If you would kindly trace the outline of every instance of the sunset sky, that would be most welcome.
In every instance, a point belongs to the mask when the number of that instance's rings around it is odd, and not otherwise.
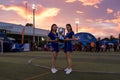
[[[32,23],[33,14],[32,13],[32,4],[35,4],[36,6],[36,22],[35,27],[38,28],[50,30],[51,25],[54,23],[61,27],[65,27],[66,24],[69,23],[72,25],[74,31],[76,32],[76,27],[75,20],[78,19],[79,19],[80,23],[79,24],[79,32],[87,32],[91,33],[96,37],[108,37],[111,35],[118,37],[118,35],[120,32],[120,0],[0,0],[0,22],[3,22],[12,23],[25,25],[27,23]]]

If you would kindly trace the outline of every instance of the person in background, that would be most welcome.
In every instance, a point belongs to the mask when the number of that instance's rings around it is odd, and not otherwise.
[[[56,63],[57,57],[59,50],[58,39],[57,26],[56,24],[52,24],[51,29],[51,30],[48,35],[47,40],[47,41],[51,43],[53,53],[52,56],[53,56],[52,59],[52,64],[51,71],[52,73],[56,73],[58,70],[56,68]]]
[[[94,52],[95,44],[93,40],[90,44],[90,51],[93,52]]]
[[[118,43],[119,50],[120,52],[120,39],[119,41],[119,45]]]
[[[73,49],[72,48],[72,40],[76,40],[78,39],[74,37],[74,33],[72,29],[71,24],[66,24],[67,34],[65,36],[64,45],[65,43],[64,47],[64,51],[66,54],[67,65],[66,69],[63,70],[67,73],[65,74],[70,74],[72,71],[72,64],[71,53]]]

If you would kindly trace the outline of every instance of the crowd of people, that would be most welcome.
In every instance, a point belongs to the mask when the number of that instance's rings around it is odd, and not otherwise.
[[[107,44],[109,43],[104,44],[100,44],[98,40],[97,42],[86,43],[88,44],[86,45],[84,45],[80,42],[73,44],[73,51],[79,51],[83,52],[81,51],[88,52],[109,52],[107,51],[112,52],[112,51],[116,52],[120,51],[120,45],[119,41],[116,45],[116,42],[115,44],[113,43]],[[50,46],[46,44],[45,44],[42,50],[47,51],[51,51],[52,50],[51,46]]]
[[[76,44],[73,45],[74,52],[75,51],[80,51],[93,52],[100,52],[113,51],[115,52],[120,51],[120,45],[119,41],[116,45],[116,43],[112,43],[108,44],[110,43],[100,44],[99,41],[95,42],[88,43],[87,45],[84,45],[80,42]]]

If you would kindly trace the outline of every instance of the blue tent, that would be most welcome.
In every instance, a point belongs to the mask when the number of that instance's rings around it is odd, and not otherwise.
[[[119,43],[119,40],[117,39],[115,39],[110,42],[116,45]]]
[[[10,51],[13,43],[12,41],[8,39],[5,33],[0,32],[0,37],[2,37],[4,41],[3,46],[4,44],[3,48],[3,52],[7,52]]]
[[[9,41],[9,40],[5,34],[5,33],[0,32],[0,37],[3,37],[4,39],[4,41]]]
[[[100,45],[105,44],[107,44],[111,43],[110,40],[106,39],[101,40],[99,41]]]
[[[101,40],[98,42],[102,45],[103,44],[118,44],[119,40],[117,39],[112,40],[106,39],[102,40]]]
[[[75,37],[79,37],[80,38],[79,41],[80,42],[84,45],[86,46],[88,44],[92,42],[97,42],[97,40],[92,34],[85,32],[81,32],[76,34],[75,33]]]

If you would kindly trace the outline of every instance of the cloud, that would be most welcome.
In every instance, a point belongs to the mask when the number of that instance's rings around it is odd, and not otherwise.
[[[71,3],[77,1],[75,0],[66,0],[65,2]]]
[[[28,1],[23,1],[22,4],[26,5],[27,3],[28,5]]]
[[[106,9],[108,10],[106,10],[108,14],[111,13],[113,13],[113,10],[109,8]]]
[[[60,9],[56,8],[46,8],[41,5],[37,5],[36,14],[35,13],[36,19],[36,25],[40,26],[42,22],[43,25],[46,21],[45,20],[49,19],[49,21],[51,17],[52,18],[56,16],[57,16],[58,12],[59,14]],[[4,5],[0,4],[0,8],[5,11],[11,11],[15,12],[18,16],[21,16],[21,18],[26,19],[26,17],[29,18],[31,18],[32,14],[32,9],[28,9],[27,12],[27,16],[26,13],[26,7],[25,6],[11,5]],[[29,4],[28,6],[30,6]]]
[[[93,23],[91,22],[95,22],[91,19],[86,19],[86,22]]]
[[[97,19],[94,21],[97,23],[103,23],[105,21],[101,18]]]
[[[97,25],[93,27],[92,25],[88,25],[84,26],[86,25],[81,25],[79,28],[79,32],[87,32],[93,34],[96,38],[99,37],[103,38],[106,37],[110,37],[108,36],[112,35],[117,38],[120,31],[120,29],[119,31],[120,25],[117,27],[113,27],[108,29],[108,26],[106,29],[106,27],[101,25]]]
[[[78,1],[82,2],[82,5],[87,6],[93,6],[94,8],[98,8],[100,7],[96,4],[98,4],[102,3],[100,2],[104,0],[102,0],[67,0],[64,2],[71,3]]]
[[[76,11],[76,13],[83,14],[85,12],[80,11]]]
[[[53,17],[57,16],[57,15],[59,11],[59,9],[55,8],[50,8],[52,9],[47,9],[40,13],[39,12],[36,18],[37,19],[37,23],[41,24],[41,23],[45,23],[47,19],[49,23],[51,19],[52,20]],[[45,24],[43,24],[43,25],[44,25]]]
[[[120,11],[116,11],[118,12],[114,13],[114,17],[119,18],[120,18]]]
[[[15,11],[16,13],[24,18],[26,17],[25,12],[26,14],[26,11],[24,7],[13,5],[4,5],[0,4],[0,8],[5,11]]]
[[[81,32],[87,32],[93,34],[97,37],[103,37],[101,38],[108,37],[111,35],[117,38],[119,33],[120,33],[120,17],[117,17],[113,19],[106,19],[106,20],[101,18],[95,19],[86,19],[84,23],[80,24],[78,25],[80,25],[79,30]],[[118,15],[116,16],[119,16],[119,12],[115,13]]]
[[[36,13],[37,11],[37,16],[45,17],[49,17],[56,16],[60,9],[56,8],[45,8],[40,5],[38,5],[37,8]],[[26,8],[24,7],[12,5],[10,6],[0,5],[1,9],[6,11],[10,11],[10,10],[14,11],[21,16],[25,18],[26,17],[25,12],[26,12]],[[28,11],[28,15],[31,15],[31,13],[32,12]]]
[[[114,17],[116,18],[110,19],[106,19],[105,22],[113,23],[119,25],[120,25],[120,11],[116,11],[118,12],[114,13]]]
[[[116,14],[115,18],[111,19],[104,19],[106,20],[100,19],[96,19],[96,22],[99,22],[95,25],[98,26],[100,26],[99,32],[101,32],[105,34],[102,36],[109,36],[112,35],[116,37],[117,39],[119,32],[120,34],[120,15],[119,10]],[[97,28],[96,27],[96,29],[97,29]],[[97,33],[96,32],[96,34],[97,34]],[[108,34],[109,34],[110,35],[108,35]]]
[[[94,6],[95,8],[99,8],[99,6],[95,5]]]
[[[14,1],[15,0],[11,0],[9,1],[13,3]]]
[[[83,27],[79,27],[79,31],[82,32],[87,32],[92,34],[96,37],[99,37],[108,36],[103,33],[105,32],[106,34],[106,31],[103,30],[106,30],[101,28],[100,30],[99,26],[94,27],[89,25],[87,26],[88,25],[84,26],[86,25],[80,25]],[[96,28],[97,27],[99,28]]]
[[[120,18],[116,18],[116,19],[109,20],[109,22],[116,23],[114,24],[120,25]]]
[[[96,5],[99,4],[100,4],[102,0],[78,0],[83,3],[82,4],[82,5],[87,6],[92,6],[96,8],[100,8]]]
[[[99,3],[103,0],[78,0],[84,4],[82,5],[88,6],[86,5],[90,5],[93,6],[91,5],[101,4]]]

